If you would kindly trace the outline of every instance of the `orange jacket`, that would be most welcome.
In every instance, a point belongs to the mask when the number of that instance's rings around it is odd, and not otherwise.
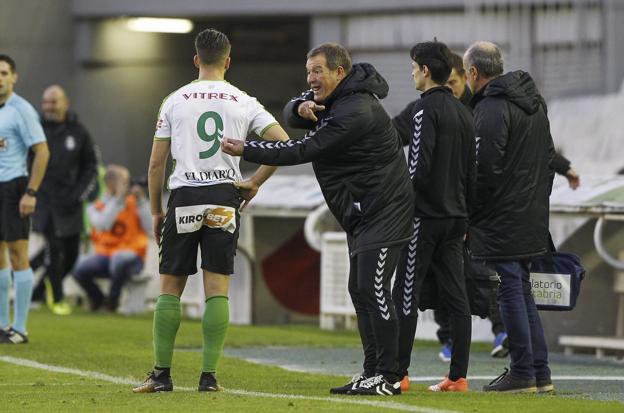
[[[114,223],[110,230],[104,231],[99,231],[93,228],[91,237],[97,254],[109,256],[118,251],[123,250],[130,250],[136,252],[144,261],[147,247],[147,235],[141,225],[140,215],[137,203],[137,198],[133,195],[128,195],[126,199],[125,208],[118,214]],[[101,211],[104,207],[104,203],[99,200],[95,201],[95,208]]]

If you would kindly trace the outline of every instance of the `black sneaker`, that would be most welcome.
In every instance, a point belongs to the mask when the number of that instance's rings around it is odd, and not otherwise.
[[[21,333],[15,330],[11,326],[7,329],[1,329],[2,333],[0,335],[0,344],[25,344],[29,342],[27,333]]]
[[[387,380],[382,375],[378,375],[361,381],[356,389],[351,390],[346,394],[353,395],[380,395],[382,396],[401,395],[401,384],[400,380],[392,383]]]
[[[546,377],[548,378],[536,378],[536,382],[537,392],[540,393],[546,393],[553,392],[554,390],[554,385],[553,385],[550,377]]]
[[[211,391],[223,391],[224,389],[220,386],[218,384],[214,373],[208,372],[202,372],[200,378],[198,387],[198,391],[202,392]]]
[[[349,391],[354,390],[358,387],[360,383],[369,378],[363,374],[358,374],[353,376],[350,382],[343,386],[331,388],[330,390],[330,394],[348,394]]]
[[[156,369],[148,374],[148,377],[140,386],[134,387],[132,391],[135,393],[143,393],[164,392],[173,391],[173,385],[171,376],[163,371],[157,371]]]
[[[506,367],[505,372],[488,384],[483,387],[483,392],[489,392],[493,391],[497,392],[518,393],[535,393],[537,390],[535,379],[525,379],[514,377]]]

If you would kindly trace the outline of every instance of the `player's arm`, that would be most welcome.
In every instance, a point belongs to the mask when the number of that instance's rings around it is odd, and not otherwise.
[[[261,185],[277,170],[276,166],[261,165],[256,171],[253,176],[246,180],[241,182],[237,182],[234,184],[241,192],[244,202],[241,206],[240,210],[242,211],[256,195]],[[274,141],[287,141],[289,138],[287,134],[278,122],[271,125],[262,133],[261,138],[265,140]]]
[[[289,137],[283,128],[277,123],[272,125],[262,134],[261,138],[265,140],[274,141],[285,141],[289,140]],[[278,168],[275,166],[262,165],[258,169],[254,175],[250,178],[258,187],[264,183],[275,171]]]
[[[37,191],[39,188],[44,177],[50,155],[47,143],[44,141],[35,144],[31,146],[34,156],[29,180],[27,188]],[[36,204],[36,197],[32,196],[27,193],[25,193],[22,197],[19,204],[19,212],[22,217],[28,216],[34,212]]]
[[[166,163],[170,149],[171,143],[169,139],[154,139],[149,163],[148,176],[148,187],[150,202],[150,207],[152,215],[152,228],[154,237],[159,243],[161,227],[164,217],[162,206],[162,195],[165,175]]]

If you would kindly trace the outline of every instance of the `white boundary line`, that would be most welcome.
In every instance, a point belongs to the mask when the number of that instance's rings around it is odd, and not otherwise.
[[[254,397],[318,401],[331,403],[360,405],[408,412],[429,413],[458,413],[457,411],[443,410],[391,402],[368,400],[363,400],[354,398],[326,397],[309,396],[288,394],[258,392],[235,389],[226,389],[225,393]],[[53,372],[73,375],[122,385],[135,385],[140,381],[136,379],[112,376],[102,373],[40,363],[36,361],[8,356],[0,356],[0,361],[11,364]],[[182,387],[176,387],[176,390],[187,391],[196,391],[196,388]]]
[[[281,368],[288,371],[303,373],[322,374],[326,374],[319,370],[310,369],[300,365],[292,364],[274,364],[274,360],[269,358],[259,358],[249,357],[229,356],[232,357],[236,357],[248,362],[263,365],[270,365]],[[588,375],[584,376],[576,375],[562,375],[560,376],[552,376],[551,380],[572,381],[620,381],[624,382],[624,376],[606,376]],[[439,382],[443,378],[440,376],[410,376],[409,378],[411,382]],[[491,375],[485,376],[467,376],[468,380],[492,380],[496,378],[495,374]],[[339,376],[352,377],[345,375],[341,375]]]
[[[565,376],[552,376],[550,380],[557,381],[557,380],[564,381],[624,381],[624,376]],[[440,380],[440,376],[410,376],[409,380],[415,382],[426,381],[431,381]],[[492,380],[497,377],[493,375],[491,376],[468,376],[468,380],[474,379],[475,380]]]

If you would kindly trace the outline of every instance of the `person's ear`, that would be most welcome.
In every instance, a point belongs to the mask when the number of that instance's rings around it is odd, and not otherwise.
[[[231,58],[229,55],[225,60],[225,64],[224,66],[225,70],[228,70],[230,66],[231,62]]]
[[[473,80],[477,80],[479,76],[477,69],[473,66],[472,65],[469,69],[469,73]]]
[[[424,77],[431,77],[431,73],[428,66],[424,64],[421,66],[421,70],[422,72]]]
[[[336,70],[337,74],[337,78],[340,82],[346,75],[344,67],[340,66],[338,66]]]
[[[200,60],[198,55],[196,53],[193,58],[194,66],[197,68],[201,67],[200,66]]]

